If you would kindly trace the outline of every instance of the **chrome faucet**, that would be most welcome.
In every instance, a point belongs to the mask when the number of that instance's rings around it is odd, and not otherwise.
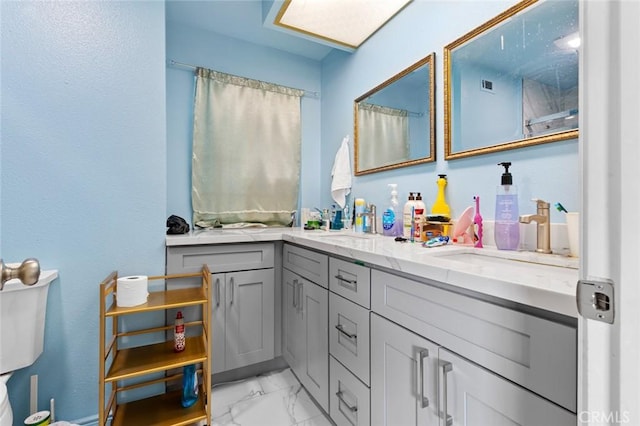
[[[365,228],[364,232],[367,233],[377,234],[377,227],[376,206],[373,204],[368,204],[366,211],[363,215],[365,218]]]
[[[5,265],[2,259],[0,259],[0,291],[3,289],[5,282],[13,278],[17,278],[26,285],[33,285],[37,283],[40,275],[40,266],[38,260],[33,258],[30,258],[23,261],[21,265],[15,268]]]
[[[536,202],[537,209],[536,214],[524,215],[519,215],[519,222],[522,223],[528,224],[532,221],[537,222],[537,245],[536,252],[548,254],[552,252],[550,248],[550,228],[549,203],[543,200],[537,199],[533,199],[532,201]]]

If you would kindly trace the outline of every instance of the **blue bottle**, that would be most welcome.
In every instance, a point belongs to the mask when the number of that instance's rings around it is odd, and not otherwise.
[[[383,235],[388,236],[402,236],[402,219],[399,210],[399,205],[397,197],[397,184],[387,184],[391,189],[391,196],[390,203],[383,213],[382,217]]]
[[[498,164],[504,167],[506,171],[502,174],[501,183],[497,189],[495,212],[495,216],[494,237],[497,248],[503,250],[518,250],[520,240],[519,229],[519,212],[518,205],[517,188],[512,182],[512,176],[509,170],[510,162],[503,162]]]
[[[195,404],[198,399],[198,383],[196,370],[195,365],[188,365],[183,367],[183,375],[182,382],[183,388],[181,401],[182,407],[186,408],[190,407]]]

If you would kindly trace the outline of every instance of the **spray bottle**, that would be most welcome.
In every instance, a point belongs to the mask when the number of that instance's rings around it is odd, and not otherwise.
[[[387,184],[391,189],[391,196],[389,205],[382,215],[383,235],[388,236],[399,236],[402,232],[402,221],[400,217],[399,205],[397,197],[397,184]]]

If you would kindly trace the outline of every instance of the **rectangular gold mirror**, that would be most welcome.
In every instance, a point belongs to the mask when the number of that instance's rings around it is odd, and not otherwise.
[[[578,49],[579,43],[578,0],[527,0],[521,2],[448,45],[444,48],[445,110],[445,160],[454,159],[545,143],[578,138]]]
[[[427,56],[366,93],[354,101],[354,175],[361,175],[435,161],[435,127],[434,72],[435,52]]]

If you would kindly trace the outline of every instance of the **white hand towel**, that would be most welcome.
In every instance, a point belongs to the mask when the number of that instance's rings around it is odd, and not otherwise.
[[[349,137],[348,135],[343,138],[342,143],[336,154],[332,170],[332,178],[331,191],[332,197],[341,209],[345,207],[346,201],[346,196],[350,193],[352,180],[351,171],[348,141],[349,143]]]

